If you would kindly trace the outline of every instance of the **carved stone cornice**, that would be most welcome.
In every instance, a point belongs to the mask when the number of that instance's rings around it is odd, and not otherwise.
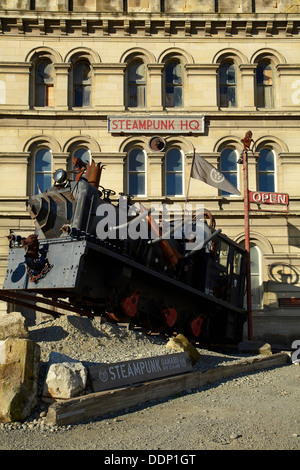
[[[113,36],[118,37],[122,34],[127,37],[143,31],[145,37],[153,36],[158,37],[178,37],[187,40],[191,37],[258,37],[282,37],[291,37],[299,35],[300,27],[299,15],[279,13],[278,14],[264,13],[257,15],[252,13],[236,14],[221,13],[217,14],[183,13],[153,14],[141,13],[112,15],[94,12],[85,12],[84,16],[78,12],[64,12],[22,11],[22,19],[17,11],[7,10],[0,10],[0,32],[4,35],[23,35],[27,37],[45,35],[49,37],[60,35],[65,36],[70,34],[74,35],[74,31],[83,36],[98,37]]]

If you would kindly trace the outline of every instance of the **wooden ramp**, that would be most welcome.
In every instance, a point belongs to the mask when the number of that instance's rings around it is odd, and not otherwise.
[[[245,373],[250,373],[264,369],[283,365],[289,362],[290,359],[288,353],[279,353],[264,357],[256,357],[245,360],[233,365],[227,365],[203,371],[190,372],[170,377],[166,377],[112,390],[98,392],[54,403],[49,407],[45,422],[50,425],[63,425],[72,424],[98,417],[102,417],[110,413],[119,411],[145,403],[150,400],[160,399],[170,397],[187,390],[196,389],[201,386],[215,382],[219,380]]]

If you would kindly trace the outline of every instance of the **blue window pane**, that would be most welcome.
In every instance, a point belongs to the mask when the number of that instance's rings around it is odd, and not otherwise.
[[[234,64],[230,63],[225,63],[221,65],[219,73],[220,80],[220,84],[224,85],[231,84],[235,84],[236,80],[235,75],[235,68]]]
[[[167,153],[166,160],[166,167],[167,171],[182,171],[182,156],[180,150],[176,149],[172,149]]]
[[[49,149],[41,149],[36,153],[35,158],[35,171],[51,171],[51,153]]]
[[[145,83],[145,67],[144,63],[140,60],[139,61],[135,61],[130,65],[129,70],[129,82],[132,83]]]
[[[181,64],[177,61],[171,61],[166,67],[166,83],[169,84],[182,84],[182,68]]]
[[[49,61],[42,61],[37,65],[36,72],[36,83],[39,84],[46,84],[53,83],[54,77],[54,69],[53,64]]]
[[[272,67],[270,63],[262,62],[264,63],[260,63],[257,67],[256,78],[257,76],[257,84],[260,85],[271,85],[272,83]]]
[[[44,191],[52,186],[52,177],[50,173],[37,173],[35,176],[35,193],[36,195],[39,191],[44,192]]]
[[[90,162],[90,152],[89,150],[84,148],[80,148],[75,151],[73,156],[74,158],[78,158],[82,160],[82,161],[86,163]]]
[[[235,150],[229,148],[224,150],[223,151],[221,155],[221,171],[237,171],[237,156]]]
[[[130,85],[129,88],[129,106],[132,107],[136,107],[138,103],[138,93],[137,86],[135,85]]]
[[[145,174],[143,173],[130,173],[129,176],[129,193],[135,195],[144,195],[145,193]]]
[[[140,149],[134,149],[130,152],[129,157],[129,171],[145,171],[145,157],[144,152]]]
[[[76,66],[74,72],[74,82],[79,85],[80,84],[90,84],[91,82],[91,70],[89,64],[85,62],[79,62]]]
[[[262,191],[270,192],[274,192],[275,188],[274,181],[274,174],[272,173],[263,173],[259,174],[259,190]]]
[[[228,98],[228,104],[232,105],[230,106],[235,106],[236,104],[236,91],[235,87],[229,87],[227,88]]]
[[[166,90],[166,105],[169,107],[177,107],[182,106],[182,88],[180,87],[167,87]]]
[[[183,194],[182,181],[182,174],[180,173],[168,173],[166,177],[166,192],[168,196],[182,195]]]
[[[260,155],[258,159],[258,167],[259,171],[274,171],[274,155],[272,150],[268,149],[263,149],[260,151]]]

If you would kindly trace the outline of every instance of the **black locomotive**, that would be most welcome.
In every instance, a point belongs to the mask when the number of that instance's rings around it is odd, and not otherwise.
[[[35,233],[25,239],[11,232],[7,271],[0,297],[6,301],[58,314],[60,308],[90,316],[101,315],[114,322],[126,322],[144,327],[148,332],[182,333],[191,340],[206,344],[217,343],[236,343],[242,340],[244,326],[247,316],[243,307],[245,282],[245,252],[240,246],[216,229],[214,221],[209,212],[192,211],[189,218],[189,233],[182,213],[170,219],[168,230],[163,230],[161,218],[155,218],[154,211],[138,203],[134,204],[131,195],[120,194],[118,199],[113,191],[99,185],[103,165],[93,162],[85,167],[77,167],[76,180],[70,180],[65,170],[58,170],[54,176],[54,185],[44,192],[33,196],[29,201],[28,210],[36,226]],[[202,226],[203,236],[199,243],[196,238],[198,224]]]

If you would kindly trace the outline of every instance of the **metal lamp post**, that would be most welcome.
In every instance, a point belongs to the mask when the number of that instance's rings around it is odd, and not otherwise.
[[[246,265],[246,273],[247,295],[247,302],[248,324],[248,339],[251,340],[253,339],[252,309],[251,282],[250,255],[250,240],[249,217],[249,200],[248,177],[248,151],[250,148],[251,142],[253,142],[252,136],[252,132],[248,131],[243,139],[241,140],[244,146],[242,154],[242,161],[239,162],[243,164],[243,173],[244,195],[244,214],[245,236]]]

